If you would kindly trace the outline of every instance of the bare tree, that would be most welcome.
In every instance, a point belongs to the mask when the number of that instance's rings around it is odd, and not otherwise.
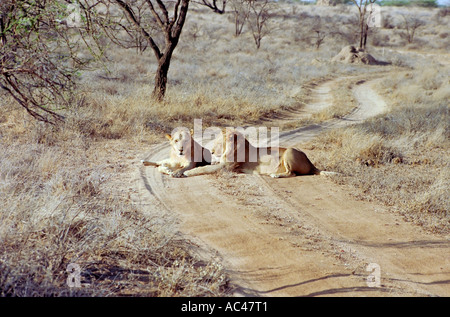
[[[359,47],[364,49],[366,45],[368,33],[369,31],[368,18],[371,12],[372,5],[377,1],[375,0],[351,0],[357,7],[359,15],[359,26],[360,42]]]
[[[175,49],[179,41],[189,7],[189,0],[176,0],[175,2],[159,0],[102,0],[102,2],[108,9],[108,13],[113,12],[111,5],[116,5],[122,10],[123,16],[112,16],[109,14],[104,20],[98,19],[98,20],[110,38],[115,42],[125,45],[123,40],[114,32],[121,29],[135,41],[139,38],[143,39],[152,50],[157,60],[158,64],[155,76],[155,83],[152,95],[158,101],[162,100],[166,92],[168,73],[172,56]],[[162,43],[158,43],[158,39],[154,35],[162,35],[163,39]],[[159,32],[154,31],[159,28]]]
[[[4,90],[31,115],[38,120],[53,124],[63,121],[65,116],[61,112],[70,105],[73,97],[72,91],[77,73],[88,61],[82,60],[77,53],[79,46],[72,40],[73,32],[66,24],[61,24],[58,18],[67,15],[66,8],[58,1],[36,0],[32,1],[20,0],[1,0],[0,5],[0,87]]]
[[[271,12],[273,8],[273,3],[269,0],[247,0],[248,2],[250,12],[249,15],[249,23],[250,27],[257,49],[259,49],[261,45],[261,41],[265,36],[269,34],[270,30],[268,26],[268,22],[272,16]]]
[[[203,0],[196,2],[198,3],[206,6],[213,10],[216,13],[222,14],[226,12],[225,11],[227,0],[222,0],[221,5],[221,7],[219,7],[216,0],[208,1],[210,0]]]
[[[415,35],[417,29],[425,25],[425,22],[416,17],[412,16],[406,16],[402,14],[402,15],[404,21],[402,26],[406,33],[402,35],[408,40],[408,43],[412,43],[414,39],[414,35]]]
[[[315,33],[315,36],[308,37],[313,43],[317,50],[319,49],[321,44],[325,41],[325,37],[329,34],[323,29],[321,21],[319,16],[314,19],[313,25],[312,23],[311,33]]]
[[[94,33],[107,36],[112,42],[126,48],[135,48],[141,52],[150,47],[157,61],[158,65],[155,76],[155,82],[152,94],[153,98],[160,101],[164,98],[167,87],[168,74],[172,56],[180,38],[191,0],[76,0],[83,3],[82,7],[91,27],[95,29]],[[217,13],[225,13],[226,0],[222,0],[220,7],[216,0],[200,0],[195,3],[207,6]]]
[[[249,1],[245,0],[231,0],[230,2],[234,17],[235,31],[235,37],[239,36],[242,32],[245,24],[249,16],[250,12]]]
[[[178,44],[187,15],[189,7],[190,0],[83,0],[86,4],[90,2],[100,2],[106,9],[103,14],[95,10],[85,15],[93,17],[94,25],[99,27],[103,33],[107,35],[114,43],[129,48],[134,47],[141,51],[145,50],[148,46],[151,48],[156,58],[158,65],[155,76],[155,84],[152,94],[155,99],[160,101],[164,98],[167,86],[168,74],[173,53]],[[226,0],[221,1],[222,6],[219,7],[216,0],[203,0],[196,2],[210,8],[217,13],[225,13]],[[117,14],[115,8],[120,8],[122,14]]]

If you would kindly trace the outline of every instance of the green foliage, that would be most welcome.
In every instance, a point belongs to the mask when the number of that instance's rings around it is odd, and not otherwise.
[[[351,0],[334,0],[333,2],[336,4],[347,4],[351,3]]]
[[[382,6],[411,6],[430,7],[436,7],[438,6],[436,0],[383,0],[378,3]]]
[[[81,46],[73,35],[79,33],[83,39],[82,43],[87,44],[85,27],[70,28],[64,20],[68,15],[67,6],[60,1],[53,1],[37,0],[33,1],[13,0],[1,0],[0,5],[0,88],[5,91],[30,114],[38,120],[53,124],[63,120],[64,116],[59,110],[69,107],[71,102],[71,94],[74,84],[74,75],[91,60],[92,56],[83,59],[79,57]],[[88,51],[93,52],[90,46]]]

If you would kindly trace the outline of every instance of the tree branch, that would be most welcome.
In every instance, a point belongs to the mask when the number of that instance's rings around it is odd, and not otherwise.
[[[162,57],[162,54],[159,48],[154,41],[150,34],[142,27],[140,23],[135,16],[135,15],[131,8],[128,4],[121,0],[115,0],[116,3],[122,8],[124,12],[131,21],[139,31],[147,40],[148,41],[150,46],[153,50],[155,55],[158,60]],[[155,11],[156,16],[159,18],[159,16],[158,16]],[[163,22],[159,19],[160,23],[162,23]],[[152,3],[148,0],[146,1]],[[150,7],[153,8],[153,5]]]
[[[146,0],[146,2],[148,5],[152,14],[155,18],[158,24],[163,31],[165,31],[166,27],[165,26],[165,22],[163,22],[161,18],[157,12],[156,11],[151,0]],[[166,16],[167,17],[166,20],[167,22],[168,17]],[[166,12],[167,14],[167,11]]]
[[[162,2],[161,0],[156,0],[156,1],[160,8],[163,13],[164,19],[164,23],[167,24],[169,23],[169,15],[167,10],[165,6]],[[147,2],[149,2],[152,0],[147,0]]]

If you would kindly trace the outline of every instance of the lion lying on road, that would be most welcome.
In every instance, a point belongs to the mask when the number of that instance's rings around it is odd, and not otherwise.
[[[223,168],[239,172],[261,174],[269,175],[274,178],[287,177],[298,175],[329,175],[338,173],[322,171],[318,170],[303,152],[294,148],[264,147],[255,147],[246,139],[242,133],[233,129],[225,132],[222,139],[218,138],[211,153],[221,156],[218,164],[194,168],[184,172],[184,176],[192,176],[204,174],[210,174],[218,171]]]
[[[166,134],[166,138],[170,141],[171,149],[170,154],[170,158],[158,162],[142,161],[143,165],[148,166],[153,166],[158,167],[159,172],[170,175],[174,177],[183,177],[185,172],[194,168],[211,164],[211,154],[209,150],[203,147],[197,142],[193,138],[191,133],[185,129],[177,129],[171,134],[173,135]]]

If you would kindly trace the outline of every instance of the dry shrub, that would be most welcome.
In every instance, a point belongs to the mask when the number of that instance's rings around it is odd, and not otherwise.
[[[432,149],[425,146],[415,146],[413,150],[407,147],[408,140],[389,139],[381,136],[362,132],[359,126],[328,133],[315,140],[311,146],[315,149],[313,159],[322,163],[321,168],[341,172],[342,176],[335,179],[340,183],[350,184],[356,188],[355,196],[367,200],[375,199],[390,206],[404,215],[406,219],[411,220],[432,231],[448,233],[450,221],[448,212],[449,208],[447,180],[448,176],[448,163],[440,158],[444,154],[441,149]]]
[[[316,149],[314,160],[324,164],[323,169],[340,171],[344,175],[336,179],[340,182],[350,184],[359,189],[355,195],[364,199],[377,199],[403,214],[405,218],[436,232],[448,233],[450,226],[448,191],[449,168],[448,151],[450,147],[450,109],[445,99],[440,99],[448,94],[449,84],[445,77],[448,72],[448,68],[424,71],[421,69],[392,76],[383,81],[382,90],[385,100],[390,101],[391,111],[387,114],[347,128],[327,132],[309,145]]]
[[[319,161],[324,165],[323,168],[338,171],[345,174],[349,174],[348,166],[357,165],[376,167],[388,164],[402,161],[402,155],[398,149],[391,145],[380,135],[362,133],[360,129],[348,128],[331,131],[320,136],[312,143],[314,148],[320,151],[324,151]]]
[[[195,247],[182,237],[174,224],[175,220],[156,207],[144,208],[135,204],[119,189],[115,192],[108,184],[122,169],[119,164],[106,164],[108,153],[102,150],[104,143],[79,133],[79,127],[73,130],[70,123],[57,129],[31,121],[26,124],[29,131],[23,136],[16,134],[23,128],[13,127],[0,141],[0,202],[2,206],[0,216],[0,296],[100,296],[135,295],[158,296],[219,296],[227,293],[227,278],[221,266],[212,261],[204,261],[194,253]],[[67,269],[70,263],[80,264],[82,288],[72,288],[67,285],[68,274]],[[168,284],[167,279],[170,274],[178,275],[176,282]],[[184,263],[182,268],[176,263]]]

